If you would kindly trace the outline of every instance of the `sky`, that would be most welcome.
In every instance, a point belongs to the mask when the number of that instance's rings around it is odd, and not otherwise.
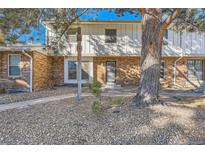
[[[124,16],[120,16],[120,17],[115,14],[114,11],[109,12],[111,11],[105,10],[99,11],[97,15],[96,14],[92,14],[93,10],[92,8],[89,13],[81,16],[80,19],[85,20],[117,20],[141,20],[141,16],[136,17],[133,15],[128,14],[130,13],[125,13]],[[19,41],[24,41],[29,43],[29,42],[31,43],[30,39],[28,38],[33,37],[34,39],[34,44],[45,44],[45,29],[42,25],[40,28],[36,30],[37,29],[32,29],[32,30],[31,34],[27,35],[22,35],[19,39]]]

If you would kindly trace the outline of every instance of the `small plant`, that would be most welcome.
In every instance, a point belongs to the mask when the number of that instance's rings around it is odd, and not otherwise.
[[[120,105],[124,102],[123,101],[122,97],[109,97],[108,100],[109,104],[112,105]]]
[[[95,79],[94,81],[93,79],[93,83],[88,85],[90,90],[91,90],[91,91],[96,97],[100,99],[101,97],[102,88],[101,90],[102,86],[102,84]]]
[[[98,113],[102,112],[102,105],[100,101],[94,101],[92,105],[92,110],[94,113]]]
[[[102,111],[101,96],[101,91],[102,93],[101,87],[102,89],[102,84],[95,79],[94,79],[92,84],[89,84],[88,86],[93,95],[95,95],[96,99],[97,100],[93,102],[92,106],[92,110],[94,113],[98,113]]]

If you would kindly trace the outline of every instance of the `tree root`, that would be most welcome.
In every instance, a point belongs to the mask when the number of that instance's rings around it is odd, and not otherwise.
[[[153,97],[147,100],[143,99],[145,98],[140,95],[138,94],[134,96],[133,99],[133,103],[138,107],[146,107],[152,105],[159,104],[163,105],[163,101],[162,103],[159,98]]]

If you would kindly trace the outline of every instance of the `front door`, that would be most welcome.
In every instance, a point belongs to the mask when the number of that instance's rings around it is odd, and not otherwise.
[[[107,83],[115,83],[116,71],[116,62],[114,61],[107,61],[106,64],[106,77]]]

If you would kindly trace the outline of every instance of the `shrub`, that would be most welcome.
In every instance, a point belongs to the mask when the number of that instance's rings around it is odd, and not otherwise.
[[[100,113],[102,110],[102,105],[100,101],[94,101],[92,105],[92,111],[95,113]]]
[[[101,90],[102,86],[102,84],[96,80],[93,80],[93,83],[88,85],[89,87],[89,88],[94,95],[99,98],[100,97],[101,97],[102,88]]]

